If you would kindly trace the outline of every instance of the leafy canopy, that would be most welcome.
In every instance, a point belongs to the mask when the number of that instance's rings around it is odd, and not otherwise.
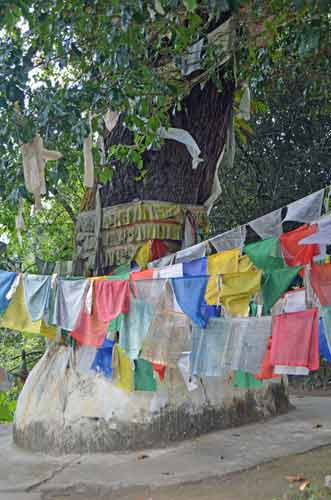
[[[145,176],[142,154],[146,149],[160,145],[156,132],[160,126],[167,126],[170,114],[180,108],[182,100],[197,82],[212,79],[221,89],[219,65],[224,57],[224,44],[210,40],[208,34],[232,16],[237,37],[227,67],[227,77],[237,79],[236,107],[239,103],[241,83],[247,81],[255,88],[268,81],[280,88],[284,83],[284,73],[298,72],[307,67],[304,95],[329,102],[330,6],[328,0],[270,0],[37,0],[0,2],[0,203],[7,208],[0,214],[0,225],[14,231],[14,212],[19,195],[32,201],[24,186],[19,145],[32,139],[39,130],[47,147],[61,151],[64,156],[60,161],[47,163],[47,198],[61,204],[72,219],[78,209],[78,200],[83,190],[81,179],[83,167],[82,143],[89,130],[88,112],[93,114],[92,131],[103,133],[103,115],[109,109],[125,113],[125,124],[134,134],[133,146],[114,146],[109,149],[105,163],[101,166],[98,148],[93,148],[99,176],[102,182],[111,176],[113,157],[125,159],[138,165]],[[204,40],[200,74],[187,77],[181,71],[182,60],[191,45],[200,39]],[[253,132],[250,127],[238,121],[237,130],[243,142]],[[263,102],[257,102],[256,107],[263,108]]]

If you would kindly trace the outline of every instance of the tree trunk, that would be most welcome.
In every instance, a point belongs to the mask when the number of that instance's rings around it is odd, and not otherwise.
[[[141,182],[134,179],[140,173],[134,165],[120,165],[117,161],[112,179],[102,189],[102,201],[103,207],[111,206],[136,200],[157,200],[198,205],[202,205],[210,195],[214,177],[217,161],[224,145],[229,120],[231,112],[234,86],[232,82],[224,83],[222,92],[218,91],[212,82],[208,82],[202,90],[198,84],[193,88],[189,96],[183,101],[182,110],[171,117],[171,127],[182,128],[190,133],[201,149],[201,156],[203,160],[196,170],[192,170],[192,160],[184,145],[176,141],[166,140],[160,150],[146,152],[144,156],[144,167],[148,172]],[[116,144],[129,144],[133,142],[130,132],[123,127],[120,121],[107,139],[107,147]]]
[[[168,248],[165,253],[171,253],[185,246],[189,246],[207,237],[207,214],[203,205],[211,194],[217,163],[224,146],[232,109],[234,85],[232,81],[223,81],[223,88],[220,93],[211,81],[202,86],[196,85],[182,103],[182,110],[170,116],[170,126],[188,131],[200,147],[202,160],[195,170],[192,167],[192,159],[185,145],[173,140],[165,140],[160,150],[149,151],[144,154],[144,169],[148,172],[141,181],[136,181],[139,171],[136,166],[115,161],[112,178],[100,190],[103,220],[101,232],[95,231],[96,211],[82,212],[78,219],[77,226],[76,256],[74,269],[77,274],[105,274],[121,264],[129,264],[144,243],[162,239]],[[124,126],[122,116],[113,131],[106,138],[106,148],[119,144],[132,144],[132,134]],[[195,233],[191,241],[182,242],[187,213],[192,220]],[[147,202],[149,217],[145,213],[143,218],[140,210],[136,202]],[[91,196],[85,200],[87,208],[91,209],[95,208],[95,200]]]

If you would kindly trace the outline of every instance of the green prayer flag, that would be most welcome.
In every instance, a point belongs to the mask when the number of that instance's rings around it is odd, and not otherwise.
[[[236,388],[247,389],[253,389],[261,387],[264,383],[260,380],[255,379],[254,375],[240,370],[236,370],[238,371],[235,371],[234,383],[234,387]]]
[[[135,385],[135,391],[156,391],[157,387],[156,381],[154,377],[154,373],[152,365],[149,361],[142,359],[137,359],[134,361],[135,365],[134,379]]]
[[[284,263],[282,255],[278,236],[270,238],[249,244],[244,247],[244,252],[250,259],[258,269],[267,270],[279,269],[284,267]]]
[[[122,265],[115,269],[111,275],[105,277],[109,280],[125,280],[129,279],[131,271],[131,269],[130,267],[125,265]]]
[[[264,313],[269,315],[271,307],[275,304],[278,299],[289,287],[294,278],[296,277],[300,270],[301,270],[302,266],[295,266],[291,267],[286,267],[282,269],[278,269],[267,271],[263,274],[262,281],[262,292],[264,304]]]
[[[108,326],[107,333],[110,333],[119,332],[121,329],[124,317],[124,313],[120,313],[118,316],[111,320]]]

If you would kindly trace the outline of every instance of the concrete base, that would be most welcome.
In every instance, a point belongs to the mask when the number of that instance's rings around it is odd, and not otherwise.
[[[52,454],[66,454],[136,449],[157,446],[163,446],[170,442],[193,437],[212,431],[245,424],[286,412],[289,407],[287,387],[284,383],[266,383],[258,390],[246,391],[233,388],[232,382],[221,378],[205,378],[200,381],[197,389],[189,392],[178,369],[168,369],[164,382],[160,383],[156,393],[138,392],[126,393],[117,388],[111,381],[86,369],[82,369],[82,364],[79,359],[83,351],[79,350],[75,352],[70,348],[56,346],[47,352],[32,371],[19,398],[14,425],[14,440],[17,445],[35,451],[41,451]]]

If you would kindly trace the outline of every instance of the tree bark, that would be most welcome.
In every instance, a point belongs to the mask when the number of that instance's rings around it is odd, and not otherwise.
[[[192,168],[192,159],[183,144],[167,139],[159,151],[149,151],[144,154],[144,167],[148,172],[142,181],[136,181],[135,177],[139,175],[137,167],[133,165],[125,165],[114,161],[115,169],[111,180],[103,186],[101,195],[103,207],[111,206],[136,200],[153,200],[202,205],[207,199],[211,192],[217,161],[225,143],[227,127],[229,122],[232,107],[234,84],[228,81],[223,83],[223,88],[220,93],[210,80],[202,89],[199,84],[193,88],[189,96],[185,98],[182,104],[182,110],[171,117],[170,121],[172,127],[181,128],[189,132],[195,140],[200,148],[202,161],[194,171]],[[115,144],[132,144],[132,134],[122,126],[122,119],[106,139],[106,149]]]

